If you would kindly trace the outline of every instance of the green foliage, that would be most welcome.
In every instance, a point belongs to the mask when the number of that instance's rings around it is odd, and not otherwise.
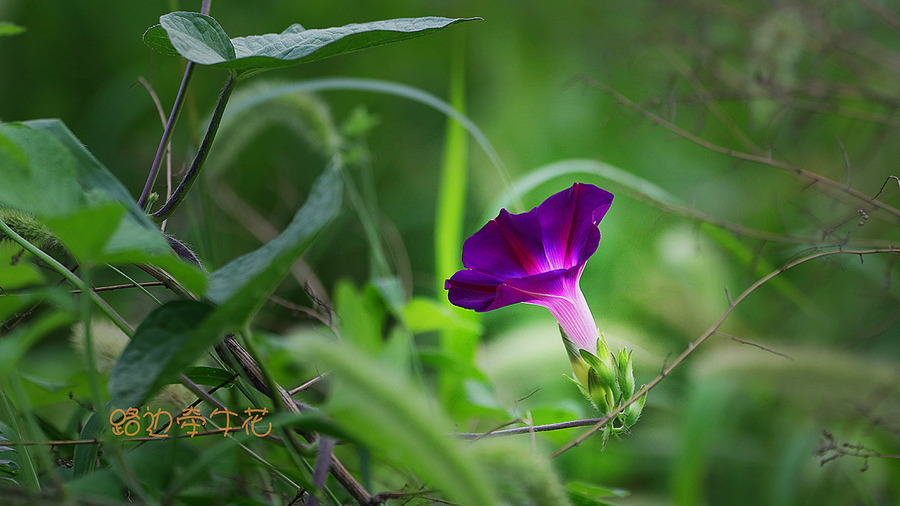
[[[13,484],[18,485],[15,479],[19,472],[19,466],[14,460],[2,458],[4,459],[0,459],[0,480],[2,480]],[[15,450],[10,447],[1,445],[4,442],[9,440],[1,435],[0,436],[0,453],[9,452],[14,452]]]
[[[165,238],[135,203],[121,183],[102,165],[87,150],[60,120],[40,120],[14,124],[0,124],[0,176],[7,182],[0,191],[0,206],[33,215],[40,223],[28,223],[23,229],[38,245],[47,246],[59,241],[81,262],[90,264],[113,263],[149,263],[165,269],[189,290],[202,294],[205,286],[204,276],[193,266],[179,260],[173,255]],[[52,239],[39,232],[49,229]],[[13,223],[22,224],[22,219],[12,219]]]
[[[491,439],[481,443],[472,449],[476,459],[485,469],[489,469],[503,504],[521,506],[569,506],[571,503],[556,473],[545,455],[542,455],[522,442],[509,440]]]
[[[295,23],[279,34],[270,34],[241,37],[230,39],[216,20],[203,14],[187,12],[173,12],[160,17],[160,25],[151,28],[145,33],[144,40],[152,48],[166,54],[179,53],[182,57],[199,64],[226,68],[246,73],[260,71],[315,61],[367,48],[417,37],[435,32],[453,24],[473,20],[479,18],[455,19],[435,17],[398,19],[348,25],[341,27],[308,30]]]
[[[226,31],[253,33],[270,23],[252,3],[212,4],[217,18],[183,11],[161,15],[151,2],[115,13],[100,1],[79,3],[79,19],[26,2],[5,13],[19,24],[0,22],[0,118],[65,117],[0,124],[0,501],[32,503],[263,504],[399,504],[895,504],[900,496],[897,435],[898,387],[897,179],[891,178],[900,147],[888,141],[897,127],[897,34],[890,14],[870,2],[692,3],[661,9],[649,3],[464,2],[452,14],[478,8],[488,23],[449,17],[395,19],[308,30],[296,23],[280,33],[231,38]],[[598,183],[617,197],[602,225],[603,245],[586,266],[580,283],[605,338],[596,356],[560,346],[558,329],[542,307],[511,307],[481,315],[448,304],[442,282],[459,267],[462,240],[502,208],[521,212],[575,181]],[[161,53],[195,62],[184,75],[184,114],[172,114],[171,167],[175,179],[199,159],[164,228],[134,201],[160,134],[155,113],[134,80],[141,75],[167,111],[185,63]],[[112,432],[112,408],[137,407],[143,437],[154,409],[177,416],[195,401],[208,433],[190,437],[177,421],[164,438],[141,442]],[[277,5],[273,17],[307,23],[384,18],[382,3]],[[433,36],[377,52],[306,65],[282,81],[240,78],[424,35]],[[653,389],[590,437],[598,412],[617,410],[644,383]],[[206,66],[233,76],[208,125],[203,119],[217,91]],[[255,428],[273,430],[263,439],[241,425],[251,410],[265,411]],[[223,408],[236,412],[227,436],[221,430]],[[165,195],[161,176],[147,191]]]
[[[335,160],[332,166],[326,169],[311,189],[309,198],[297,212],[291,222],[279,236],[258,249],[236,259],[210,274],[208,296],[214,303],[239,311],[229,323],[239,327],[246,324],[287,273],[294,262],[303,254],[317,234],[333,219],[340,207],[342,187],[337,166],[339,161]]]
[[[606,505],[616,504],[607,500],[625,497],[629,495],[626,490],[610,488],[581,482],[569,482],[567,485],[567,490],[574,503],[578,505],[599,505],[608,506]]]
[[[20,34],[26,31],[26,28],[7,21],[0,21],[0,37],[16,35]]]
[[[32,128],[24,124],[1,124],[0,129],[0,164],[4,183],[0,189],[0,201],[6,206],[33,213],[40,216],[64,215],[84,206],[86,198],[76,180],[77,170],[75,157],[51,134],[43,130]]]
[[[360,293],[349,281],[344,281],[337,284],[334,295],[336,312],[341,316],[340,326],[342,338],[361,350],[374,354],[382,350],[382,331],[386,315],[381,297],[372,285],[368,285]]]
[[[0,240],[0,258],[11,260],[0,264],[0,277],[3,281],[0,285],[7,291],[17,290],[25,287],[39,285],[44,278],[41,271],[31,262],[22,262],[20,251],[12,241]],[[51,248],[55,246],[55,241],[45,228],[28,215],[14,211],[5,211],[0,208],[0,221],[12,224],[12,228],[33,238],[45,248]],[[0,311],[0,318],[5,317]]]
[[[114,405],[122,409],[141,406],[144,401],[171,378],[193,361],[197,353],[192,353],[192,348],[206,349],[195,345],[193,333],[213,310],[209,305],[194,301],[173,301],[160,307],[144,319],[120,357],[111,373],[109,387],[111,399]]]
[[[123,408],[138,406],[173,376],[195,360],[198,355],[220,340],[223,334],[244,328],[268,296],[287,273],[290,267],[309,245],[313,238],[337,211],[340,201],[340,184],[333,169],[328,169],[314,186],[308,200],[282,234],[259,249],[236,259],[210,275],[208,298],[219,306],[214,310],[207,304],[191,301],[173,301],[157,309],[138,327],[112,373],[110,381],[110,393],[115,404]]]
[[[300,349],[316,363],[333,371],[337,380],[327,406],[327,412],[343,429],[365,444],[371,452],[396,465],[408,466],[420,477],[439,489],[456,502],[463,504],[496,504],[495,499],[484,473],[470,464],[468,452],[447,435],[452,432],[452,422],[439,412],[435,403],[400,371],[385,369],[382,364],[351,345],[337,346],[332,343],[311,340],[303,343]]]

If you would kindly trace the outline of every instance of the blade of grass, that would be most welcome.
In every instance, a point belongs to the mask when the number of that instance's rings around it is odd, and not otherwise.
[[[435,253],[436,293],[441,294],[444,290],[444,279],[448,278],[460,267],[461,257],[461,240],[467,189],[467,167],[468,141],[462,124],[455,119],[448,117],[445,138],[440,184],[438,191],[435,230]],[[453,39],[454,46],[450,93],[450,106],[461,114],[465,114],[465,76],[461,36]]]
[[[468,141],[464,124],[453,116],[448,116],[440,184],[438,191],[435,230],[435,256],[436,296],[454,311],[459,312],[461,318],[475,318],[475,314],[452,306],[445,296],[444,281],[460,268],[462,255],[462,239],[467,189],[467,167]],[[440,333],[440,346],[443,353],[466,365],[474,363],[479,338],[479,334],[464,328],[445,328]],[[465,112],[465,93],[464,50],[462,34],[455,34],[452,43],[452,63],[450,97],[450,106],[461,115]],[[441,402],[451,414],[458,415],[465,405],[465,385],[466,377],[455,370],[441,368],[439,382]]]

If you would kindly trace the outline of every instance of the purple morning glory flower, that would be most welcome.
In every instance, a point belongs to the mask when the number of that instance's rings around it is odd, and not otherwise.
[[[544,306],[551,312],[570,341],[579,349],[597,354],[599,334],[579,284],[585,264],[598,247],[600,236],[598,225],[614,200],[612,194],[593,185],[577,183],[571,187],[550,197],[537,207],[526,213],[512,215],[504,209],[464,243],[462,258],[465,269],[457,272],[445,282],[449,299],[454,305],[482,312],[521,302]]]

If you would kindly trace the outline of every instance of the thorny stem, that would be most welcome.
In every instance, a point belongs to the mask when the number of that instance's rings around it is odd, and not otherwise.
[[[809,255],[786,264],[755,282],[729,304],[728,308],[714,324],[702,335],[694,341],[669,365],[656,377],[636,392],[632,397],[625,401],[608,415],[602,418],[581,420],[536,426],[532,426],[481,433],[464,433],[456,434],[457,437],[472,439],[490,436],[528,433],[563,429],[593,424],[591,429],[552,454],[553,459],[558,456],[581,443],[611,421],[627,407],[637,401],[644,395],[656,386],[702,344],[710,337],[715,334],[727,318],[742,301],[761,286],[777,276],[794,267],[812,260],[828,256],[840,254],[856,255],[885,254],[900,254],[900,248],[884,248],[867,250],[847,250],[843,249],[824,251]]]
[[[166,203],[157,211],[151,214],[153,218],[160,221],[166,219],[179,205],[195,180],[207,156],[218,129],[224,110],[234,88],[235,80],[235,75],[231,74],[221,93],[204,138],[192,163],[187,173]]]

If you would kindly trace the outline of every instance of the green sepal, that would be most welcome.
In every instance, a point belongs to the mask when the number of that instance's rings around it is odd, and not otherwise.
[[[613,393],[613,402],[618,398],[620,394],[617,377],[617,371],[614,365],[584,350],[580,350],[581,358],[590,366],[590,371],[596,373],[597,377],[595,381],[604,388],[608,388]],[[608,352],[606,355],[612,362],[612,357]],[[588,377],[590,381],[591,376],[589,372]]]
[[[630,426],[637,422],[641,415],[648,395],[645,393],[635,402],[626,407],[623,412],[623,422],[625,426]]]
[[[618,367],[617,376],[619,387],[622,397],[626,399],[631,397],[634,393],[635,389],[635,384],[633,370],[632,354],[630,350],[623,348],[618,351],[617,369]]]
[[[580,351],[581,351],[567,335],[561,326],[559,326],[559,331],[572,367],[575,377],[574,381],[584,390],[583,385],[587,384],[590,367],[581,356]],[[586,397],[590,398],[589,394],[585,393]]]

